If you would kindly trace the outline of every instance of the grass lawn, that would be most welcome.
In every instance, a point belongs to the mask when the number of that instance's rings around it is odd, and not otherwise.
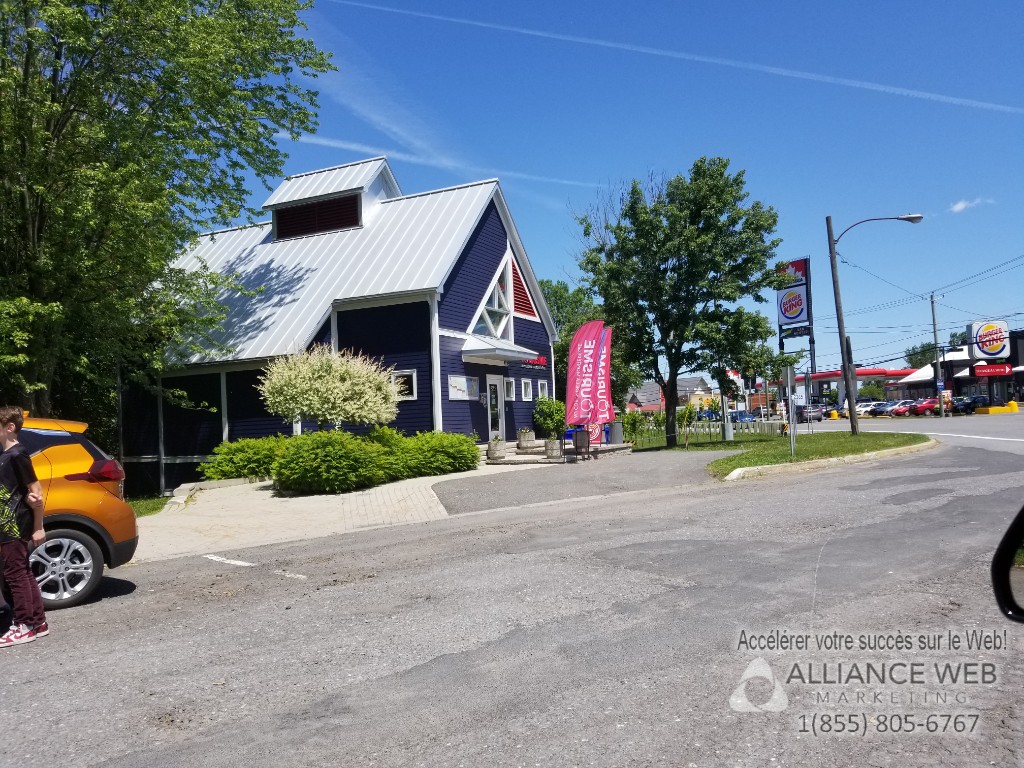
[[[688,450],[736,450],[741,452],[711,462],[707,467],[715,477],[724,477],[736,468],[807,461],[869,452],[923,443],[928,441],[928,436],[906,433],[863,433],[855,437],[847,432],[820,432],[813,434],[798,434],[796,441],[796,454],[791,458],[789,437],[753,434],[736,434],[733,443],[726,442],[703,435],[697,440],[691,439]],[[659,442],[637,450],[664,449],[664,438]],[[684,450],[681,445],[673,450]]]
[[[133,509],[137,518],[155,514],[161,511],[167,502],[168,498],[161,496],[154,496],[135,499],[126,499],[126,501]]]

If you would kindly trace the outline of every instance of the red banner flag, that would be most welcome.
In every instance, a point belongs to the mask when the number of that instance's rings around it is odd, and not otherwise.
[[[601,421],[610,421],[612,412],[610,393],[610,347],[611,329],[604,329],[603,321],[590,321],[579,328],[574,335],[570,348],[568,364],[566,416],[568,425],[578,425]]]
[[[596,421],[600,423],[610,422],[614,420],[614,416],[610,384],[611,350],[612,328],[607,327],[602,329],[600,352],[598,363],[598,374],[596,412]]]

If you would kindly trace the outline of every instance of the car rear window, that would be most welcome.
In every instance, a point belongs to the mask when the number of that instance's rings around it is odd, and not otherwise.
[[[97,461],[112,458],[82,435],[61,430],[54,430],[34,428],[23,428],[19,434],[18,440],[26,449],[30,455],[34,455],[48,448],[59,445],[76,444],[83,446],[93,459]]]

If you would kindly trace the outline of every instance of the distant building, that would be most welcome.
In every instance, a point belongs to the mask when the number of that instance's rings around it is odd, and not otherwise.
[[[627,392],[627,411],[664,411],[665,405],[660,385],[653,381],[645,381],[641,386]],[[698,407],[702,405],[702,401],[712,395],[711,386],[703,376],[685,376],[677,378],[677,386],[679,397],[679,405],[684,406],[691,403]]]

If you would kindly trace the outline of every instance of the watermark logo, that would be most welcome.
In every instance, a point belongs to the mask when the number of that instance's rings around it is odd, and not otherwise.
[[[790,699],[768,663],[763,658],[759,657],[751,662],[745,670],[737,687],[729,698],[729,704],[731,709],[738,712],[781,712],[788,708]],[[764,704],[756,704],[751,702],[747,694],[747,685],[749,681],[755,679],[764,679],[772,686],[772,694]]]

